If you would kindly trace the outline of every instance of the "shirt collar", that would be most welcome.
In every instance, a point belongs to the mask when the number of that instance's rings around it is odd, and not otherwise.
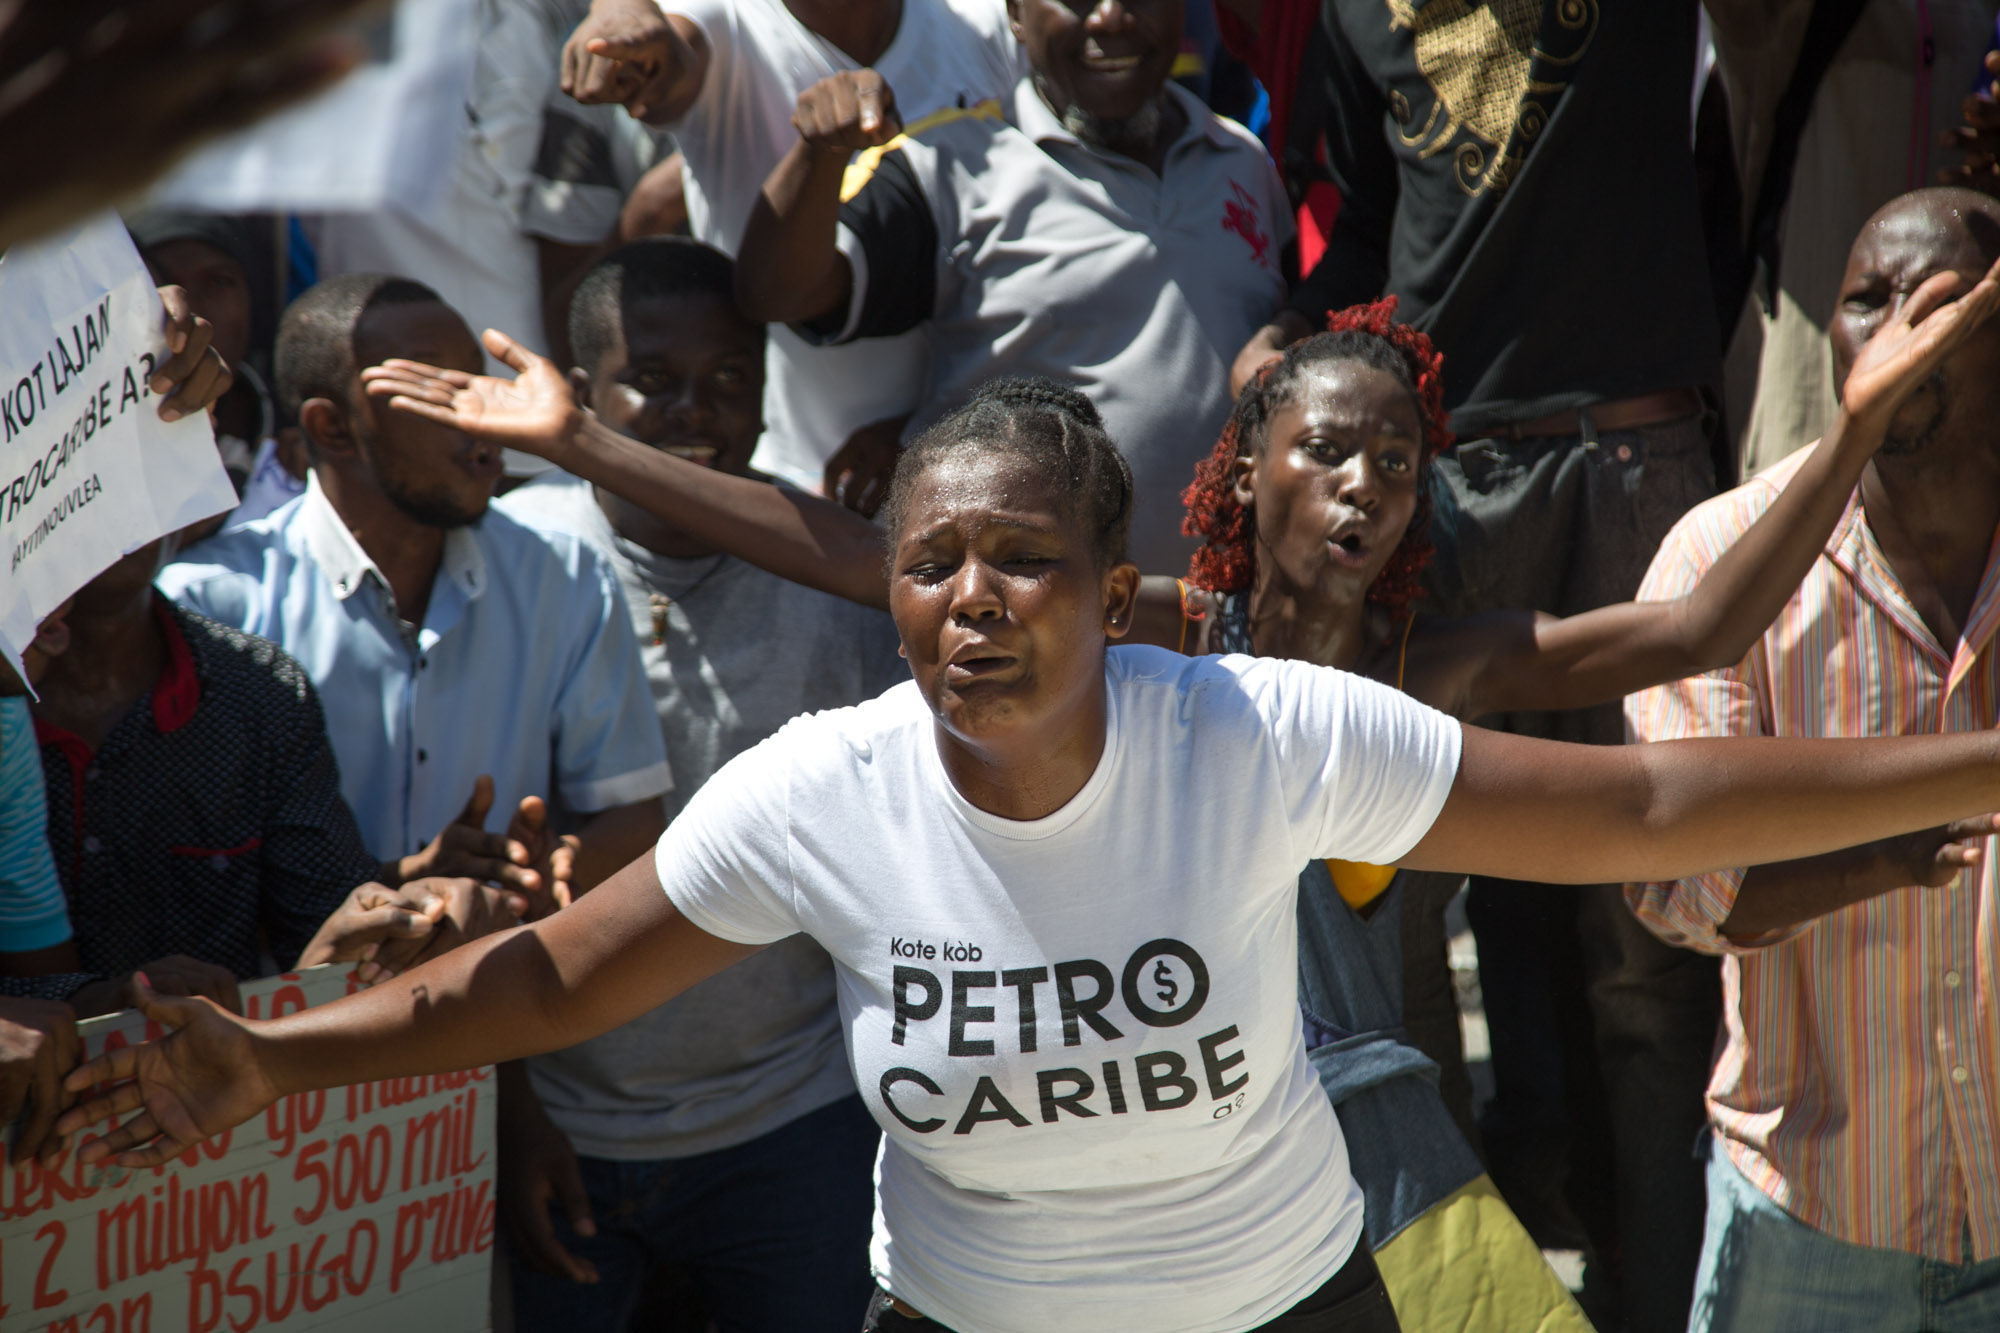
[[[324,574],[340,600],[345,601],[371,579],[386,593],[388,589],[386,578],[356,540],[327,497],[315,472],[309,472],[306,491],[292,525],[313,561]],[[487,584],[486,561],[472,524],[447,531],[439,574],[451,581],[469,602],[479,597]]]
[[[1824,548],[1829,559],[1853,582],[1859,592],[1896,623],[1906,636],[1947,665],[1947,698],[1967,676],[2000,627],[2000,530],[1989,544],[1985,567],[1959,643],[1941,646],[1910,601],[1868,524],[1858,484]]]
[[[1029,72],[1014,86],[1009,120],[1027,136],[1039,143],[1061,142],[1086,147],[1063,123],[1035,86],[1033,75]],[[1181,107],[1185,122],[1182,133],[1169,148],[1167,157],[1171,158],[1181,147],[1196,137],[1205,138],[1212,146],[1227,148],[1234,146],[1228,130],[1205,104],[1174,82],[1168,81],[1165,93]]]
[[[191,650],[168,600],[156,593],[153,610],[167,645],[167,659],[153,688],[151,708],[156,729],[163,734],[173,732],[192,720],[199,706],[201,689]]]

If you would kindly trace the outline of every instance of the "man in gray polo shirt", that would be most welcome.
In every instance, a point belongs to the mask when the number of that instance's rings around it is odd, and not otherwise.
[[[1094,400],[1135,473],[1131,555],[1150,573],[1184,570],[1195,544],[1181,536],[1181,494],[1230,412],[1229,366],[1242,341],[1273,316],[1287,295],[1279,258],[1291,236],[1289,209],[1276,171],[1259,141],[1168,81],[1183,27],[1180,3],[1093,7],[1084,15],[1059,0],[1010,0],[1009,13],[1033,69],[1004,99],[937,113],[903,128],[889,87],[873,71],[841,72],[805,92],[794,117],[801,137],[769,178],[741,245],[737,295],[751,316],[786,321],[823,343],[888,336],[924,326],[932,346],[928,382],[911,433],[963,402],[981,381],[1003,374],[1042,375],[1078,386]]]

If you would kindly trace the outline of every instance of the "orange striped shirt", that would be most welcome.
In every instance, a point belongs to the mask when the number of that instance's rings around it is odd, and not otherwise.
[[[1726,1043],[1707,1091],[1710,1116],[1738,1169],[1792,1215],[1842,1240],[1958,1262],[2000,1255],[2000,1012],[1996,1012],[1996,877],[2000,859],[1990,846],[1983,864],[1939,890],[1905,887],[1743,946],[1718,936],[1742,880],[1741,870],[1626,888],[1628,902],[1651,930],[1671,942],[1722,955]],[[1735,667],[1632,695],[1625,704],[1629,731],[1641,741],[1719,735],[1850,737],[1957,732],[1991,728],[2000,720],[2000,657],[1992,643],[2000,620],[2000,578],[1992,552],[1961,644],[1940,647],[1909,602],[1862,515],[1857,495],[1796,595],[1748,656]],[[1650,601],[1684,594],[1765,509],[1807,456],[1802,452],[1687,514],[1664,541],[1639,594]]]

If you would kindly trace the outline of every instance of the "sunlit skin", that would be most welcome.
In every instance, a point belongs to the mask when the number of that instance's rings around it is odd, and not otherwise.
[[[1919,613],[1941,644],[1953,644],[1961,634],[1983,573],[1990,537],[2000,519],[2000,452],[1993,447],[1996,423],[2000,423],[2000,321],[1989,321],[1966,336],[1910,393],[1890,419],[1883,446],[1862,476],[1863,501],[1872,531]],[[2000,248],[2000,204],[1963,191],[1930,191],[1894,202],[1869,221],[1852,249],[1829,330],[1837,379],[1846,395],[1861,351],[1887,322],[1904,312],[1923,285],[1947,274],[1959,293],[1973,289]]]
[[[762,427],[765,333],[763,326],[743,317],[730,299],[713,295],[690,294],[631,302],[623,307],[620,331],[587,375],[581,368],[570,373],[578,394],[603,425],[677,458],[727,474],[746,476]],[[698,558],[716,550],[599,486],[594,493],[616,531],[654,553],[673,558]]]
[[[361,452],[383,493],[424,511],[432,521],[471,522],[484,514],[504,469],[499,448],[464,434],[408,415],[386,411],[357,391],[348,403]],[[364,366],[396,356],[427,360],[454,369],[477,371],[485,364],[481,349],[462,319],[446,306],[431,303],[378,306],[365,312],[356,324],[353,346],[356,365]]]
[[[1057,810],[1085,784],[1103,752],[1105,705],[1102,657],[1106,641],[1122,637],[1129,625],[1139,572],[1128,562],[1099,570],[1071,503],[1028,458],[967,450],[938,459],[916,480],[893,549],[889,601],[915,681],[935,716],[940,753],[954,784],[972,803],[1014,819],[1036,819]]]
[[[1253,638],[1268,654],[1354,668],[1366,652],[1367,594],[1403,538],[1417,506],[1423,427],[1410,391],[1390,373],[1352,360],[1321,363],[1302,371],[1291,400],[1269,414],[1260,448],[1237,461],[1236,500],[1257,515],[1257,579],[1249,602]]]
[[[1010,0],[1008,7],[1012,29],[1030,61],[1038,91],[1059,114],[1071,106],[1102,122],[1130,121],[1161,95],[1179,50],[1184,27],[1184,6],[1180,0]],[[1179,126],[1160,126],[1168,142]],[[1131,145],[1114,145],[1130,152]]]

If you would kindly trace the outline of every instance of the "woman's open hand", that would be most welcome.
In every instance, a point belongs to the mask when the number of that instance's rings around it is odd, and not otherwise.
[[[570,383],[552,361],[533,353],[500,331],[488,329],[482,337],[488,351],[518,373],[513,380],[474,374],[396,358],[361,371],[365,391],[373,398],[386,400],[391,409],[418,416],[483,440],[535,454],[559,465],[585,413]]]
[[[251,1023],[200,997],[172,998],[156,995],[141,973],[133,981],[137,1009],[170,1030],[160,1039],[107,1052],[72,1071],[63,1084],[67,1092],[81,1096],[103,1082],[111,1085],[83,1098],[60,1118],[57,1128],[67,1137],[103,1119],[138,1112],[103,1137],[84,1142],[78,1158],[86,1164],[114,1156],[120,1166],[145,1167],[160,1164],[205,1139],[246,1121],[281,1096],[259,1064]]]

